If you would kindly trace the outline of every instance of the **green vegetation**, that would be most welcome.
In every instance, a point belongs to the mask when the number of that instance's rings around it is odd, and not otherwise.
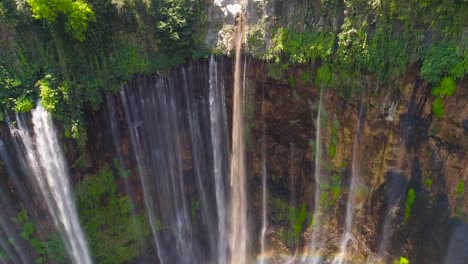
[[[338,143],[338,133],[340,126],[339,120],[335,113],[333,119],[333,123],[330,137],[329,150],[329,154],[331,158],[334,158],[336,154],[336,147]]]
[[[31,111],[34,107],[34,105],[32,101],[28,98],[23,96],[17,99],[16,102],[14,109],[16,112],[23,113]]]
[[[94,175],[87,175],[76,187],[75,193],[78,211],[82,225],[87,236],[90,249],[95,260],[99,263],[111,263],[115,264],[128,262],[139,256],[144,249],[140,243],[140,239],[145,239],[148,234],[148,227],[145,215],[136,213],[135,209],[128,197],[117,194],[117,187],[111,170],[107,167],[103,167]]]
[[[463,211],[461,207],[457,206],[456,205],[454,212],[455,210],[455,216],[461,218],[463,217]]]
[[[402,256],[402,258],[401,256],[398,262],[398,264],[409,264],[410,263],[408,259]]]
[[[50,23],[56,23],[59,15],[63,15],[65,18],[64,26],[66,31],[79,41],[84,41],[89,22],[95,21],[94,13],[89,4],[81,0],[74,0],[76,1],[68,0],[27,0],[34,18],[37,19],[44,19]]]
[[[443,98],[451,96],[455,93],[457,88],[456,83],[453,77],[447,76],[442,79],[439,86],[435,87],[432,88],[431,92],[435,99],[433,103],[432,109],[434,114],[437,118],[441,118],[445,115],[445,111],[443,105]]]
[[[462,197],[464,192],[465,184],[463,179],[460,179],[458,184],[456,193],[458,197]]]
[[[320,203],[321,201],[321,206],[325,209],[332,207],[337,203],[340,196],[341,190],[341,180],[338,174],[333,174],[331,178],[327,182],[327,178],[322,182],[320,186],[321,190],[321,196]]]
[[[126,180],[129,178],[131,173],[129,169],[125,169],[125,167],[124,165],[120,163],[118,158],[114,158],[113,160],[114,164],[114,168],[116,168],[119,176]]]
[[[191,217],[192,221],[194,221],[196,220],[200,210],[201,205],[199,200],[193,200],[191,203]]]
[[[330,86],[343,96],[353,99],[365,85],[361,79],[362,74],[377,80],[376,89],[386,84],[393,89],[392,81],[406,71],[411,64],[422,60],[421,75],[433,85],[440,83],[444,77],[450,76],[454,79],[463,78],[468,71],[468,60],[467,43],[462,36],[466,23],[466,15],[468,8],[466,1],[395,0],[383,1],[373,0],[369,1],[322,1],[321,9],[323,26],[311,26],[311,15],[306,11],[309,3],[303,3],[304,11],[294,18],[276,18],[274,28],[268,31],[263,25],[264,21],[255,26],[255,34],[269,35],[272,40],[270,48],[260,47],[266,43],[256,39],[254,35],[249,36],[249,43],[255,44],[255,52],[250,53],[256,57],[278,65],[271,76],[281,79],[285,74],[277,74],[286,71],[291,64],[313,64],[326,65],[331,71]],[[339,30],[334,27],[332,18],[345,11],[344,21]],[[285,19],[293,26],[284,28]],[[317,72],[317,79],[321,81],[320,72]],[[296,6],[302,4],[295,2]]]
[[[441,98],[436,98],[432,105],[432,110],[434,115],[438,118],[443,118],[445,114],[445,110],[443,106],[443,103]]]
[[[404,222],[406,223],[408,220],[410,216],[411,210],[413,206],[416,196],[415,190],[412,188],[410,188],[407,195],[405,206]]]
[[[288,214],[289,228],[281,228],[280,235],[283,242],[290,247],[293,248],[297,246],[299,242],[301,234],[305,226],[304,227],[305,220],[311,216],[307,214],[306,209],[306,204],[302,203],[300,207],[290,206],[288,204]]]
[[[423,58],[423,63],[421,69],[421,76],[425,79],[431,83],[435,84],[440,83],[443,77],[453,72],[455,67],[459,67],[459,64],[463,61],[463,57],[461,55],[458,51],[456,46],[452,43],[446,42],[439,42],[431,45],[425,54]],[[461,74],[466,74],[466,67]],[[454,76],[457,77],[464,77],[462,76]]]
[[[302,230],[303,230],[303,226],[307,216],[306,211],[306,204],[302,203],[300,207],[301,208],[291,207],[290,206],[289,214],[289,218],[290,224],[292,228],[293,234],[293,244],[296,245],[298,244],[300,235]]]
[[[313,221],[311,213],[307,213],[307,204],[303,202],[297,207],[279,198],[271,198],[270,202],[273,211],[278,212],[271,220],[276,223],[280,223],[281,225],[285,227],[280,230],[280,236],[283,242],[290,247],[293,248],[297,246],[299,242],[301,234],[305,228],[308,228],[307,223]]]
[[[425,185],[427,189],[430,189],[432,185],[433,181],[432,179],[426,179],[424,182]]]
[[[47,261],[54,263],[61,264],[69,263],[68,256],[66,252],[65,247],[60,237],[56,234],[48,234],[48,235],[46,240],[41,240],[38,236],[36,232],[36,227],[30,219],[26,210],[22,209],[12,220],[16,224],[22,226],[22,231],[20,235],[24,240],[28,241],[30,245],[35,251],[39,256],[39,257],[35,259],[35,263],[38,264],[44,263]]]
[[[330,68],[326,65],[323,65],[317,69],[317,72],[315,81],[315,85],[319,86],[322,85],[329,85],[331,81],[331,77],[332,77]]]
[[[293,30],[283,28],[279,28],[273,38],[273,48],[265,55],[265,59],[274,61],[279,64],[282,60],[282,57],[286,57],[292,63],[297,64],[301,64],[313,62],[318,59],[327,59],[332,53],[333,46],[335,41],[335,36],[330,32],[300,32]]]
[[[65,128],[76,141],[83,151],[88,138],[84,120],[84,108],[96,110],[101,106],[103,92],[117,90],[136,73],[147,74],[164,70],[184,62],[185,59],[207,55],[204,46],[205,0],[195,0],[129,1],[125,0],[41,0],[11,1],[0,2],[0,27],[2,31],[0,40],[0,112],[7,110],[26,112],[32,109],[35,102],[41,99],[44,107],[51,113],[54,118],[63,122]]]

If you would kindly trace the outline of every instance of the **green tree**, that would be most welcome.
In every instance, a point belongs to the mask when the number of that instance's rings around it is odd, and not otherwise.
[[[80,41],[83,41],[88,28],[88,23],[95,20],[94,13],[89,4],[81,0],[27,0],[33,14],[33,17],[37,19],[44,19],[52,24],[56,24],[62,14],[65,18],[65,29],[71,36]]]

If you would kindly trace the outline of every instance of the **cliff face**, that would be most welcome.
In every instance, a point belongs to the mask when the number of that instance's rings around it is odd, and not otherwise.
[[[412,67],[393,85],[398,88],[391,91],[382,87],[376,92],[372,79],[367,80],[364,92],[353,101],[337,95],[333,89],[324,87],[322,106],[320,138],[316,139],[317,115],[320,91],[311,81],[315,71],[314,66],[290,68],[287,73],[289,81],[274,80],[268,76],[268,64],[247,58],[245,108],[249,219],[253,252],[258,252],[261,226],[262,194],[262,142],[265,141],[268,203],[267,249],[273,252],[272,263],[283,263],[288,256],[299,254],[308,247],[313,232],[316,183],[314,176],[316,157],[321,157],[318,163],[321,169],[320,200],[323,243],[322,255],[331,259],[337,253],[344,232],[348,199],[353,173],[359,177],[352,208],[355,212],[351,241],[346,249],[350,258],[359,264],[382,255],[389,263],[403,255],[415,263],[465,263],[468,257],[463,249],[467,244],[468,196],[464,182],[468,181],[467,134],[468,110],[465,105],[468,98],[466,81],[459,83],[456,94],[443,102],[446,112],[442,119],[435,118],[431,112],[432,98],[426,83],[420,78],[416,67]],[[128,168],[128,177],[115,177],[119,192],[131,196],[139,211],[144,211],[143,192],[120,94],[109,95],[100,111],[86,111],[86,125],[90,134],[86,157],[79,156],[74,142],[62,137],[74,183],[79,184],[85,176],[96,172],[105,165],[114,164],[115,175],[120,174],[120,167]],[[194,177],[193,158],[188,127],[182,126],[180,131],[174,131],[181,140],[182,165],[185,177]],[[232,96],[232,61],[226,58],[222,60],[229,132],[231,130]],[[194,184],[185,188],[189,196],[197,190]],[[144,77],[136,77],[132,85],[152,79]],[[2,139],[9,138],[6,126],[2,128]],[[2,168],[2,181],[11,181]],[[321,146],[321,155],[316,154],[317,144]],[[412,191],[414,195],[414,202],[408,204]],[[205,96],[201,89],[195,96]],[[360,123],[359,136],[355,136]],[[15,215],[13,209],[8,214]]]
[[[465,103],[467,98],[466,82],[460,83],[456,95],[445,102],[446,116],[440,120],[431,115],[431,96],[428,88],[413,66],[394,86],[399,87],[393,93],[382,88],[376,93],[372,81],[368,81],[362,97],[350,103],[330,89],[325,89],[323,97],[324,116],[322,134],[319,141],[324,151],[322,165],[323,179],[331,186],[322,186],[322,201],[325,205],[326,236],[328,240],[324,254],[331,255],[337,251],[343,231],[352,172],[354,140],[358,139],[357,150],[357,172],[360,177],[358,192],[353,206],[356,210],[355,225],[353,229],[354,241],[350,247],[356,261],[360,263],[382,252],[388,252],[388,260],[406,255],[415,263],[463,263],[467,258],[466,253],[452,255],[448,252],[457,252],[456,244],[465,242],[457,239],[459,232],[467,235],[467,202],[466,189],[463,185],[468,176],[466,155],[467,133],[464,124],[468,115]],[[253,62],[249,67],[249,90],[252,94],[253,114],[248,122],[252,129],[252,142],[260,142],[262,138],[262,127],[266,126],[268,184],[271,197],[269,201],[269,218],[272,224],[272,238],[288,225],[281,216],[276,199],[281,199],[286,203],[299,208],[302,203],[306,203],[308,210],[312,210],[314,186],[313,153],[310,145],[315,145],[315,121],[319,90],[312,85],[303,82],[300,77],[311,68],[295,69],[288,73],[290,77],[288,84],[268,79],[265,65]],[[261,148],[251,147],[252,180],[261,177]],[[408,218],[404,217],[409,189],[415,190],[416,197]],[[259,211],[259,187],[252,191],[252,211]],[[361,107],[362,115],[360,136],[356,137]],[[308,222],[301,227],[306,229],[303,238],[308,237]],[[334,186],[338,195],[326,191]],[[262,123],[262,106],[266,113]],[[294,254],[294,246],[290,254]]]
[[[249,185],[249,210],[252,221],[253,243],[257,245],[261,220],[262,140],[266,141],[266,160],[268,191],[268,248],[275,251],[277,261],[306,247],[312,231],[312,218],[315,188],[314,173],[315,145],[321,144],[323,181],[321,203],[324,209],[323,220],[327,241],[323,255],[334,255],[338,249],[343,232],[352,173],[354,142],[357,138],[359,186],[354,205],[355,210],[354,239],[348,250],[358,262],[376,257],[380,252],[390,260],[405,256],[417,263],[463,263],[467,257],[465,251],[456,248],[467,243],[462,239],[467,233],[467,189],[460,183],[468,180],[467,138],[466,119],[468,115],[465,103],[467,99],[466,82],[460,83],[455,95],[445,100],[446,115],[440,120],[431,114],[431,95],[426,82],[422,80],[414,66],[395,84],[398,88],[391,92],[381,87],[377,93],[371,79],[367,83],[367,90],[353,102],[335,94],[333,89],[324,89],[321,137],[316,143],[316,123],[319,95],[319,89],[303,76],[314,69],[305,67],[293,68],[287,74],[292,77],[288,82],[274,80],[268,77],[267,64],[247,59],[246,122]],[[89,169],[111,162],[114,157],[107,111],[106,106],[95,114],[88,114],[87,123],[91,131]],[[127,167],[135,167],[126,126],[120,124],[121,144]],[[225,60],[224,76],[229,121],[232,105],[232,71],[229,60]],[[305,205],[306,219],[299,224],[300,236],[294,239],[294,225],[298,225],[291,213],[300,210]],[[415,200],[405,221],[406,201],[411,188],[415,193]],[[124,115],[117,99],[117,118],[124,122]],[[130,178],[137,190],[139,184],[135,170]],[[360,136],[356,137],[360,111],[361,115]],[[184,153],[186,160],[191,160],[191,152],[188,148]],[[192,170],[190,162],[185,162],[187,171]],[[141,194],[137,191],[136,200],[141,202]]]

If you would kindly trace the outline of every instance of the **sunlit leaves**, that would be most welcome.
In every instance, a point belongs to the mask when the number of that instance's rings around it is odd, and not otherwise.
[[[407,222],[410,216],[411,210],[415,201],[416,197],[416,194],[414,189],[412,188],[410,188],[407,195],[405,206],[404,222]]]
[[[50,75],[46,75],[43,79],[39,80],[36,84],[36,87],[38,87],[40,91],[41,104],[47,111],[52,112],[55,110],[56,105],[59,101],[60,99],[58,90],[54,86],[53,88],[53,83],[54,81],[52,76]]]
[[[433,88],[432,91],[431,91],[434,96],[442,97],[446,97],[451,96],[456,92],[457,87],[455,81],[452,77],[448,76],[441,81],[440,86],[436,87]]]
[[[25,96],[23,96],[16,99],[15,109],[16,112],[21,113],[29,112],[34,107],[34,103],[30,99]]]
[[[95,21],[94,13],[89,4],[81,0],[71,1],[73,0],[27,0],[27,1],[31,8],[34,18],[47,20],[50,23],[55,24],[61,14],[65,16],[65,30],[75,38],[80,41],[84,41],[88,26],[88,22]]]

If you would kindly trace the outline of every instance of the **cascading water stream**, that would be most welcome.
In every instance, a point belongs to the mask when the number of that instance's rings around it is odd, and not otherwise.
[[[157,222],[155,218],[156,214],[152,199],[150,198],[150,194],[148,178],[144,176],[146,172],[144,169],[145,167],[143,164],[143,156],[142,143],[139,135],[137,130],[139,123],[133,124],[132,121],[135,117],[135,112],[129,110],[133,109],[128,105],[133,103],[134,98],[127,99],[126,89],[124,87],[120,92],[124,107],[126,119],[128,123],[129,130],[131,135],[132,145],[134,149],[136,161],[139,168],[139,175],[142,188],[143,192],[144,201],[151,231],[153,237],[153,241],[156,247],[158,259],[161,264],[164,264],[159,252],[161,251],[160,243],[157,234]]]
[[[17,116],[18,130],[11,131],[20,137],[24,150],[22,156],[27,164],[46,202],[49,211],[56,227],[60,232],[73,263],[80,264],[88,264],[92,263],[88,248],[86,243],[85,238],[80,226],[76,209],[73,199],[67,164],[55,131],[52,120],[48,113],[39,103],[36,109],[32,110],[32,117],[33,131],[29,130],[23,116]]]
[[[260,264],[266,264],[267,262],[265,257],[266,253],[266,243],[265,238],[268,225],[267,216],[268,213],[267,208],[267,179],[266,156],[266,135],[265,104],[265,90],[262,86],[262,121],[263,125],[262,132],[262,187],[262,224],[260,242],[260,255],[261,259]]]
[[[153,82],[147,82],[141,79],[136,79],[138,97],[130,93],[129,88],[125,87],[122,91],[122,97],[132,140],[134,150],[138,165],[140,178],[143,188],[145,205],[148,211],[148,215],[160,263],[173,263],[175,257],[180,263],[189,263],[196,259],[194,255],[192,233],[192,226],[188,212],[187,201],[184,195],[185,184],[183,178],[182,161],[180,149],[180,139],[172,131],[179,131],[179,124],[178,113],[175,100],[171,93],[173,83],[169,76],[160,78]],[[169,244],[161,242],[170,238],[174,243],[169,249]],[[160,232],[162,222],[170,232]]]
[[[224,264],[228,263],[227,255],[228,249],[227,219],[226,204],[226,185],[225,180],[228,175],[228,162],[222,157],[227,157],[229,152],[229,144],[227,140],[228,130],[225,103],[225,96],[224,85],[222,81],[222,77],[218,72],[218,63],[213,55],[211,56],[209,63],[209,100],[210,124],[213,165],[213,172],[215,187],[216,204],[218,219],[218,235],[219,237],[217,251],[219,264]]]
[[[108,117],[112,134],[112,138],[114,145],[116,149],[117,159],[118,164],[114,164],[118,169],[120,175],[124,180],[125,192],[129,197],[128,204],[129,202],[129,208],[133,208],[135,192],[132,188],[128,178],[130,173],[125,164],[122,147],[120,143],[121,137],[118,114],[114,97],[110,93],[106,95],[106,101],[108,113]],[[138,222],[136,217],[135,210],[131,210],[132,218],[132,227],[135,232],[142,234],[142,227]],[[138,239],[139,246],[144,247],[145,245],[145,240],[141,234]],[[147,261],[145,255],[144,257],[145,261]]]
[[[228,200],[229,191],[226,183],[229,170],[229,156],[227,123],[222,73],[218,74],[218,63],[211,57],[209,67],[206,63],[188,65],[181,69],[168,72],[167,74],[136,78],[123,88],[121,96],[134,154],[136,158],[140,180],[142,184],[144,204],[147,210],[155,247],[154,251],[160,263],[229,263]]]
[[[355,206],[356,200],[356,195],[360,181],[360,171],[359,167],[360,161],[359,151],[362,120],[364,106],[364,102],[361,102],[361,104],[358,116],[358,122],[355,135],[353,147],[352,165],[351,172],[351,184],[349,190],[348,199],[346,207],[346,211],[345,226],[340,244],[340,249],[339,253],[335,258],[332,263],[335,264],[342,264],[346,255],[347,246],[349,242],[353,240],[353,235],[352,231],[354,223]]]
[[[27,254],[27,250],[23,248],[20,242],[21,238],[14,230],[15,230],[14,226],[10,219],[7,218],[0,215],[0,252],[2,249],[5,256],[0,255],[0,263],[6,262],[3,256],[13,263],[29,263],[34,260]],[[7,191],[0,184],[0,208],[5,211],[12,203],[11,199],[7,196]],[[0,141],[0,156],[2,160],[7,166],[7,168],[11,166],[9,158],[7,155],[4,143],[1,139]]]
[[[232,135],[232,145],[231,168],[230,177],[231,175],[231,221],[230,236],[231,264],[243,263],[247,263],[247,200],[246,187],[244,138],[243,89],[242,85],[243,83],[241,75],[242,68],[241,64],[242,60],[241,48],[244,31],[243,28],[242,14],[239,18],[236,33],[235,67],[234,76],[233,130]]]
[[[312,233],[309,250],[313,257],[311,259],[307,254],[303,257],[302,262],[315,264],[319,263],[320,259],[320,234],[321,230],[320,230],[321,207],[320,203],[321,195],[321,172],[320,168],[321,156],[321,125],[322,103],[323,92],[324,88],[320,87],[320,93],[319,102],[316,121],[316,130],[315,153],[315,167],[314,176],[315,184],[314,205]]]

